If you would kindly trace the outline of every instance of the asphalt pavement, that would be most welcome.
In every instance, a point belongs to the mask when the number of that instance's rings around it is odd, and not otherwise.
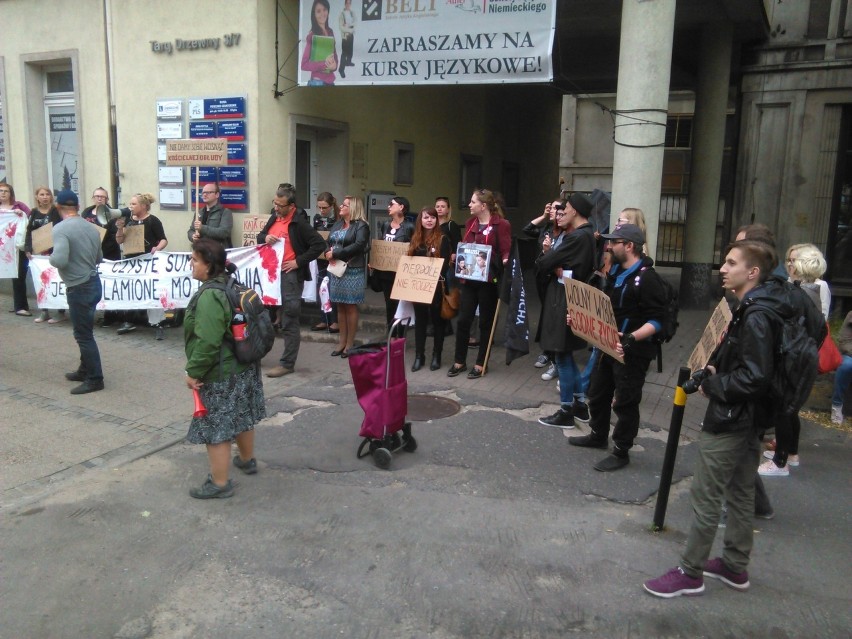
[[[750,591],[739,593],[709,579],[704,596],[663,601],[645,594],[640,584],[676,565],[690,522],[688,495],[704,399],[689,395],[664,531],[650,530],[679,366],[689,355],[711,311],[682,311],[678,336],[664,348],[664,372],[649,372],[642,404],[642,428],[628,468],[604,475],[591,467],[605,453],[569,447],[563,431],[536,423],[559,406],[555,382],[542,382],[532,354],[506,366],[503,348],[495,348],[487,374],[479,380],[446,377],[455,338],[447,338],[443,370],[407,372],[418,450],[395,453],[388,471],[356,456],[361,418],[347,361],[329,356],[335,337],[310,332],[310,308],[295,374],[264,381],[269,416],[257,428],[258,475],[246,477],[235,470],[236,492],[229,500],[195,501],[186,492],[207,476],[206,451],[183,441],[194,404],[184,384],[182,328],[169,329],[161,342],[148,327],[120,337],[112,327],[95,329],[105,368],[106,390],[73,397],[62,374],[76,367],[77,351],[68,322],[51,326],[0,312],[0,550],[0,638],[142,637],[566,637],[847,637],[852,618],[847,574],[851,510],[848,433],[804,423],[800,464],[789,476],[765,481],[777,514],[771,521],[756,520]],[[429,419],[430,397],[438,397],[441,409],[458,402],[460,410],[453,416]],[[380,324],[366,314],[360,336],[365,342],[381,333]],[[283,346],[280,338],[263,366],[275,366]],[[813,396],[811,409],[828,411],[825,393]],[[382,300],[371,293],[367,306],[378,311]],[[1,308],[11,308],[10,296],[0,294]]]

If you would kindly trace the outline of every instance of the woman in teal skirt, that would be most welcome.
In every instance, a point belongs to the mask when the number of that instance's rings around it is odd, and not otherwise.
[[[329,293],[331,302],[338,303],[339,344],[330,356],[348,357],[348,352],[353,346],[359,318],[358,304],[363,303],[364,299],[366,256],[369,250],[370,234],[365,217],[363,201],[359,197],[347,195],[340,206],[339,218],[329,232],[328,243],[329,247],[324,257],[332,266],[339,261],[345,262],[347,266],[341,278],[329,272]]]
[[[222,244],[209,238],[203,238],[193,243],[192,276],[203,283],[187,306],[184,322],[187,388],[199,391],[207,413],[204,417],[193,417],[187,437],[188,442],[206,445],[211,472],[201,487],[190,489],[190,495],[197,499],[225,498],[233,496],[233,485],[228,475],[232,441],[236,441],[240,453],[233,458],[233,464],[246,474],[256,474],[257,466],[254,456],[254,426],[266,416],[263,388],[257,366],[238,363],[231,347],[225,343],[233,314],[228,298],[222,289],[210,287],[212,283],[224,284],[228,276],[225,269],[225,250]]]

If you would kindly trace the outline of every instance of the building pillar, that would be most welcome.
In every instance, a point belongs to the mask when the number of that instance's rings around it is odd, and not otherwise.
[[[699,63],[692,143],[692,154],[687,211],[684,235],[684,254],[680,285],[679,304],[684,308],[706,309],[712,298],[711,283],[722,164],[723,160],[732,46],[732,30],[729,23],[707,25],[701,34]]]
[[[622,10],[618,82],[615,120],[611,228],[615,225],[618,214],[623,208],[634,207],[643,209],[648,229],[647,243],[649,255],[654,256],[656,252],[666,122],[667,116],[676,0],[624,0]]]

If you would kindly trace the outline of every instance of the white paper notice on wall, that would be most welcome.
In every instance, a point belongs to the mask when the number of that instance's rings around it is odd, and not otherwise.
[[[168,139],[179,139],[183,137],[183,122],[157,122],[157,138],[161,140]]]

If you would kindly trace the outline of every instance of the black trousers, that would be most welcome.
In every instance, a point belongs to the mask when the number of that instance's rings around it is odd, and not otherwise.
[[[475,364],[480,366],[484,364],[499,295],[498,284],[486,282],[478,282],[467,280],[461,287],[461,299],[456,331],[455,362],[466,363],[470,331],[478,305],[479,310],[480,344]]]
[[[442,298],[441,287],[439,286],[431,304],[419,303],[413,303],[415,322],[415,354],[424,356],[427,336],[427,329],[430,322],[434,325],[433,354],[441,355],[444,341],[446,320],[441,317],[441,304]]]
[[[608,355],[602,353],[592,373],[588,393],[588,403],[591,416],[590,425],[594,439],[605,441],[609,434],[611,411],[615,411],[617,419],[612,436],[616,449],[615,454],[622,453],[626,455],[638,433],[640,421],[639,406],[641,402],[645,376],[651,360],[630,355],[625,356],[625,363],[621,364]]]

